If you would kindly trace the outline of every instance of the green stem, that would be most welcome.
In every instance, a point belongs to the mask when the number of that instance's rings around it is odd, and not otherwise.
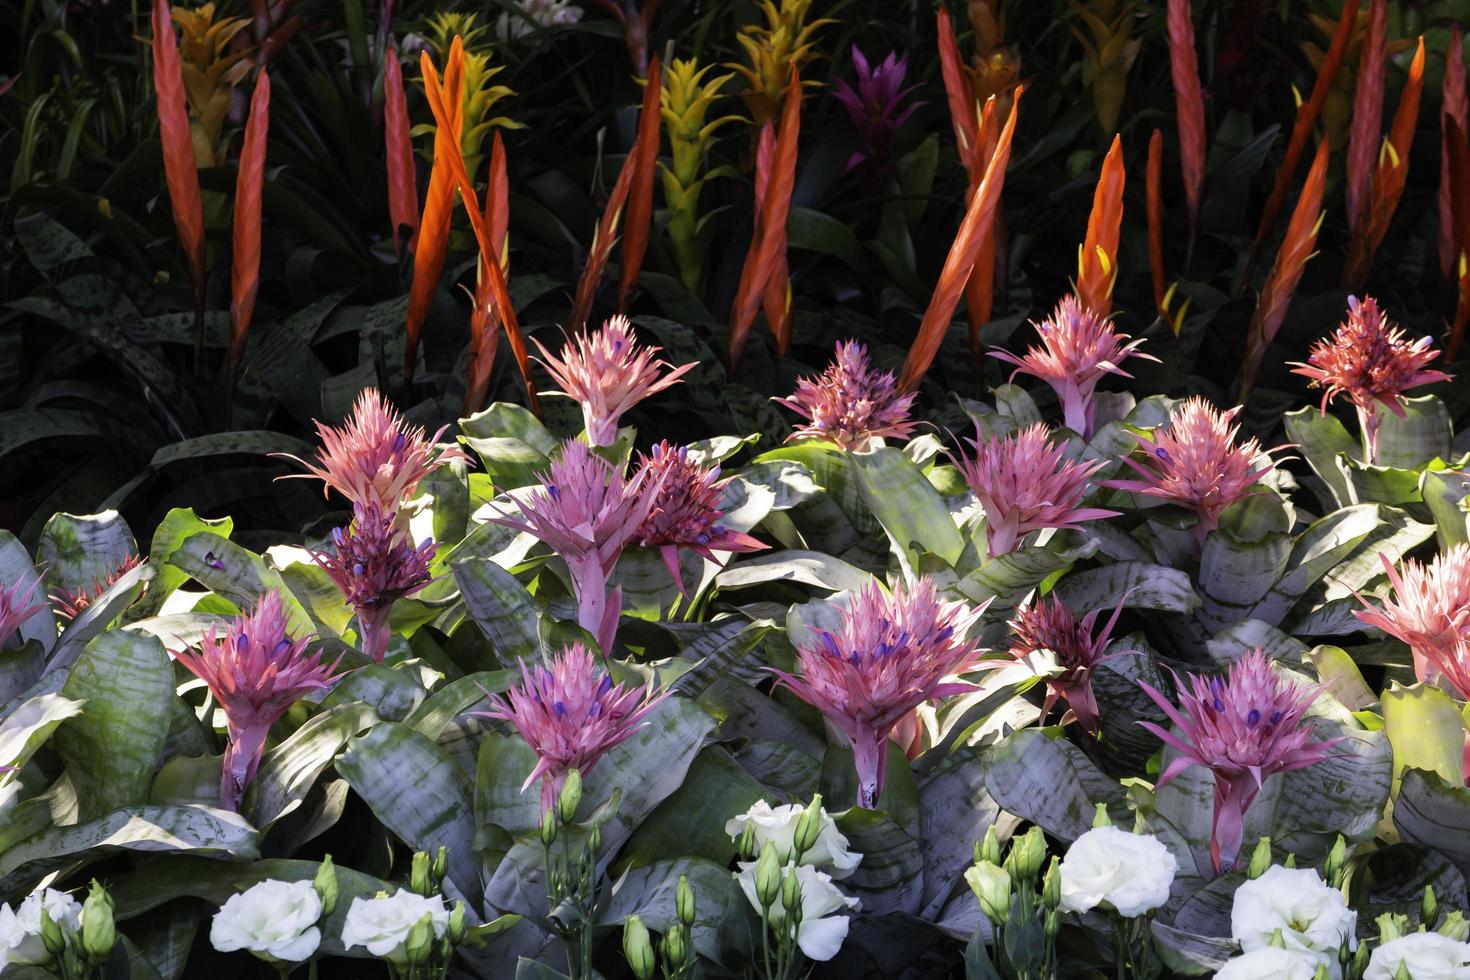
[[[1117,950],[1116,975],[1118,980],[1127,980],[1127,965],[1130,957],[1131,945],[1124,926],[1124,920],[1119,915],[1114,915],[1113,920],[1115,939]]]

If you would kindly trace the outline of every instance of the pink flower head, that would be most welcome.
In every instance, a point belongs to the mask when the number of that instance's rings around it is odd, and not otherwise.
[[[1462,543],[1438,554],[1427,565],[1407,558],[1399,571],[1384,553],[1379,556],[1393,585],[1393,595],[1378,608],[1359,597],[1366,607],[1354,613],[1361,621],[1401,640],[1410,647],[1418,680],[1433,683],[1442,674],[1465,697],[1470,698],[1470,545]]]
[[[1286,447],[1264,451],[1254,437],[1238,444],[1239,426],[1232,423],[1240,407],[1222,413],[1203,398],[1195,396],[1175,409],[1167,426],[1136,437],[1145,454],[1140,462],[1128,456],[1123,460],[1145,479],[1100,481],[1100,485],[1162,499],[1191,509],[1199,516],[1195,531],[1200,541],[1217,526],[1221,514],[1230,506],[1251,493],[1256,484],[1276,467],[1272,454]]]
[[[1002,349],[992,349],[991,356],[1017,366],[1012,375],[1026,373],[1041,379],[1054,389],[1062,405],[1065,425],[1086,438],[1091,438],[1093,422],[1093,397],[1097,385],[1106,374],[1132,377],[1119,366],[1130,357],[1156,359],[1135,349],[1143,342],[1116,331],[1111,321],[1082,305],[1074,294],[1062,298],[1052,317],[1035,325],[1042,346],[1031,346],[1023,358]]]
[[[690,459],[686,448],[675,446],[665,440],[654,446],[651,455],[640,457],[640,471],[646,483],[657,488],[651,509],[639,528],[637,536],[641,546],[659,548],[673,578],[683,589],[678,550],[685,547],[711,561],[716,560],[713,551],[746,552],[764,549],[766,545],[748,534],[722,527],[720,466],[703,467]]]
[[[323,664],[320,652],[308,654],[309,639],[289,636],[281,594],[273,589],[263,594],[251,614],[235,618],[221,638],[212,627],[197,649],[174,653],[178,663],[205,682],[226,717],[229,739],[222,766],[220,804],[223,809],[237,810],[246,788],[253,779],[262,756],[269,728],[303,695],[329,686],[329,679],[338,662]]]
[[[1450,379],[1451,375],[1425,367],[1441,353],[1430,348],[1429,336],[1409,343],[1401,329],[1392,326],[1371,295],[1360,300],[1350,295],[1347,320],[1329,337],[1314,342],[1306,364],[1298,363],[1292,372],[1310,378],[1310,386],[1324,388],[1321,411],[1341,393],[1352,399],[1358,415],[1369,463],[1375,458],[1378,421],[1374,403],[1380,403],[1402,419],[1401,395],[1414,387]]]
[[[538,756],[538,763],[523,783],[522,792],[540,777],[542,814],[555,805],[568,771],[574,768],[585,775],[608,750],[645,727],[648,714],[669,695],[667,689],[656,693],[653,687],[626,690],[598,666],[591,650],[576,642],[545,664],[529,671],[522,660],[523,684],[509,690],[504,698],[490,694],[491,708],[479,716],[509,722]]]
[[[495,523],[531,534],[558,553],[566,562],[578,600],[579,624],[597,638],[604,653],[611,649],[621,609],[621,590],[608,594],[607,581],[623,551],[637,540],[661,490],[663,475],[642,470],[629,481],[619,469],[591,451],[587,445],[575,440],[566,442],[559,457],[541,479],[541,487],[520,499],[520,515],[503,513],[490,519]]]
[[[366,388],[359,394],[352,412],[341,428],[315,423],[322,446],[314,464],[287,454],[278,454],[301,463],[309,472],[295,476],[322,479],[325,495],[328,488],[335,489],[355,505],[375,504],[380,512],[396,514],[398,507],[413,495],[420,481],[438,466],[449,461],[468,459],[460,446],[440,447],[435,445],[447,427],[443,427],[427,438],[422,427],[408,425],[375,388]]]
[[[1215,778],[1211,857],[1216,873],[1234,866],[1241,847],[1244,815],[1269,776],[1310,766],[1331,756],[1330,750],[1342,737],[1316,741],[1306,715],[1321,688],[1299,689],[1275,672],[1259,648],[1241,655],[1230,665],[1226,678],[1190,675],[1187,684],[1176,676],[1180,709],[1147,683],[1139,684],[1175,725],[1175,732],[1148,721],[1137,722],[1180,753],[1164,770],[1156,785],[1162,786],[1192,765],[1210,768]]]
[[[899,586],[890,596],[874,581],[853,596],[837,629],[818,631],[818,641],[798,649],[796,675],[776,671],[780,681],[798,697],[816,708],[850,741],[859,782],[859,804],[872,809],[882,794],[890,733],[922,703],[973,690],[970,684],[943,679],[971,668],[981,651],[964,636],[983,611],[940,599],[932,582],[924,576],[910,586]]]
[[[8,587],[0,587],[0,650],[6,646],[21,624],[46,607],[45,602],[32,602],[40,582],[39,577],[33,577],[27,587],[20,580]]]
[[[1014,638],[1010,648],[1011,655],[1019,660],[1043,650],[1052,651],[1063,674],[1046,680],[1048,692],[1041,712],[1044,719],[1059,698],[1067,703],[1069,712],[1088,734],[1096,736],[1100,729],[1098,708],[1092,688],[1092,678],[1097,668],[1111,658],[1106,652],[1111,642],[1111,633],[1121,613],[1121,600],[1101,631],[1094,636],[1094,627],[1101,610],[1093,610],[1079,621],[1054,594],[1047,598],[1019,608],[1009,625]]]
[[[619,418],[635,405],[651,395],[671,387],[695,366],[694,362],[674,368],[666,361],[654,359],[661,348],[640,346],[626,316],[618,315],[606,321],[601,329],[590,334],[584,331],[569,339],[563,346],[560,359],[555,357],[537,340],[542,355],[541,360],[563,393],[581,403],[588,440],[593,446],[610,445],[616,441]],[[671,369],[661,376],[660,369]]]
[[[333,550],[329,553],[312,551],[312,558],[328,575],[357,615],[364,653],[382,663],[391,635],[388,624],[391,607],[397,599],[415,593],[431,581],[428,567],[435,554],[435,543],[429,540],[416,548],[406,532],[397,526],[393,514],[379,511],[375,502],[354,510],[354,520],[347,528],[335,528],[332,533]]]
[[[1013,551],[1030,532],[1045,528],[1070,529],[1082,522],[1116,516],[1118,511],[1080,507],[1092,476],[1104,465],[1101,461],[1081,462],[1067,459],[1067,445],[1051,443],[1047,428],[1039,422],[1011,435],[985,439],[977,426],[976,438],[968,440],[975,450],[974,458],[965,457],[962,450],[954,461],[984,508],[989,556],[993,557]]]
[[[908,417],[914,394],[901,394],[892,373],[871,368],[867,348],[856,340],[837,343],[833,362],[820,374],[812,378],[799,378],[792,396],[775,401],[810,421],[798,426],[788,441],[804,438],[828,440],[847,450],[861,451],[872,447],[874,440],[887,437],[905,439],[917,424]]]
[[[49,596],[56,607],[56,614],[69,621],[73,620],[83,612],[125,574],[142,563],[141,557],[136,554],[128,554],[105,578],[93,580],[92,585],[74,590],[60,589]]]

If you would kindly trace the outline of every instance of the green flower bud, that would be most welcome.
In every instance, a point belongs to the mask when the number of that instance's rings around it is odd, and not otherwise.
[[[433,878],[436,883],[441,882],[447,875],[448,868],[447,859],[447,847],[441,845],[438,847],[433,860],[431,869]]]
[[[601,838],[601,833],[600,826],[596,825],[591,827],[588,837],[588,849],[591,855],[595,857],[596,853],[600,850]]]
[[[676,968],[684,964],[690,955],[690,949],[685,928],[680,925],[674,925],[666,935],[662,945],[667,966]]]
[[[1054,908],[1047,912],[1044,925],[1045,934],[1048,940],[1054,940],[1059,933],[1061,921],[1061,912],[1059,908]]]
[[[1324,878],[1326,882],[1334,887],[1340,887],[1348,855],[1348,850],[1345,838],[1339,833],[1324,863]]]
[[[94,878],[81,914],[81,925],[82,945],[88,955],[97,961],[109,958],[116,941],[116,935],[112,899]]]
[[[803,811],[794,834],[793,845],[794,851],[793,858],[799,862],[801,855],[815,847],[820,834],[822,823],[822,797],[817,793],[807,808]]]
[[[994,923],[1001,924],[1005,922],[1010,911],[1011,897],[1011,879],[1004,869],[992,863],[982,863],[973,866],[966,871],[965,878],[977,897],[982,912]]]
[[[463,942],[467,933],[466,908],[463,901],[456,901],[449,918],[447,925],[446,935],[450,944],[456,946]]]
[[[1444,918],[1435,931],[1458,942],[1465,942],[1470,939],[1470,922],[1460,910],[1452,910]]]
[[[1426,930],[1433,930],[1438,919],[1438,912],[1437,899],[1432,885],[1426,885],[1421,902],[1421,922]]]
[[[405,954],[410,965],[421,965],[427,963],[432,954],[434,942],[434,934],[431,916],[427,913],[410,928],[405,944]]]
[[[1113,825],[1112,821],[1107,811],[1106,805],[1102,803],[1095,804],[1095,812],[1092,825],[1094,829]]]
[[[801,908],[801,890],[798,876],[793,872],[785,874],[782,886],[782,904],[789,917]]]
[[[1407,918],[1401,914],[1385,913],[1378,917],[1376,921],[1379,928],[1380,945],[1402,937],[1408,930]]]
[[[1352,958],[1352,964],[1350,976],[1361,977],[1365,971],[1370,955],[1370,942],[1360,942],[1358,948]]]
[[[549,808],[543,816],[540,833],[541,839],[544,846],[549,847],[555,843],[558,833],[555,810]]]
[[[1394,980],[1413,980],[1413,977],[1409,970],[1407,960],[1401,960],[1395,975]]]
[[[1000,865],[1002,861],[1000,840],[993,824],[988,828],[979,850],[978,862],[983,862],[995,865]]]
[[[740,856],[743,860],[752,860],[757,858],[755,829],[753,823],[747,823],[742,832],[738,845]]]
[[[64,934],[59,924],[52,919],[49,912],[43,904],[40,913],[40,933],[44,947],[50,956],[59,957],[64,953],[66,948],[66,942]]]
[[[1268,835],[1259,838],[1253,851],[1247,870],[1248,878],[1252,880],[1260,878],[1272,864],[1271,839]]]
[[[773,844],[768,842],[762,850],[756,869],[755,882],[757,898],[763,909],[768,909],[775,903],[780,894],[782,883],[782,875],[779,861]]]
[[[1053,855],[1043,881],[1042,896],[1045,907],[1049,910],[1054,910],[1059,907],[1061,894],[1060,867],[1060,859]]]
[[[1284,862],[1284,867],[1291,869],[1295,869],[1297,866],[1297,861],[1296,856],[1293,852],[1292,854],[1288,854]]]
[[[577,769],[569,769],[561,791],[558,806],[562,822],[570,823],[574,820],[582,798],[582,779]]]
[[[635,977],[639,980],[652,980],[656,967],[656,962],[648,931],[637,915],[631,915],[626,919],[623,937],[623,953]]]
[[[1313,980],[1329,980],[1329,975],[1326,962],[1322,963],[1319,963],[1317,970],[1313,976]]]
[[[313,885],[321,901],[323,918],[331,915],[335,909],[339,896],[339,887],[334,865],[330,853],[324,858],[314,878]]]
[[[688,883],[686,876],[680,875],[676,891],[676,911],[679,922],[687,928],[692,928],[696,918],[696,905],[694,892]]]
[[[409,882],[410,890],[421,896],[428,896],[432,894],[433,890],[430,878],[430,859],[428,853],[420,851],[413,855]]]
[[[1033,882],[1047,854],[1047,848],[1043,831],[1038,827],[1033,826],[1019,839],[1013,840],[1004,865],[1013,879],[1019,882]]]

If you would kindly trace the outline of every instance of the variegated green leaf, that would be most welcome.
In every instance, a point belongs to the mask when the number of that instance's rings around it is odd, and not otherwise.
[[[92,515],[56,514],[49,519],[42,531],[36,550],[37,563],[45,566],[48,583],[54,588],[70,592],[86,592],[107,581],[123,562],[137,555],[137,544],[126,522],[115,510]]]
[[[51,692],[33,698],[19,705],[0,723],[0,765],[23,767],[34,752],[42,746],[62,722],[79,714],[83,707],[82,703]]]
[[[1139,561],[1122,561],[1067,575],[1058,585],[1056,591],[1070,610],[1079,615],[1097,609],[1114,608],[1122,601],[1127,607],[1182,613],[1192,612],[1201,603],[1187,574],[1176,569]]]
[[[537,609],[529,593],[518,580],[498,564],[486,558],[467,558],[454,562],[452,568],[465,602],[466,610],[489,640],[496,654],[507,664],[518,659],[537,656],[540,649]]]
[[[917,568],[920,557],[926,553],[936,555],[951,565],[955,563],[964,549],[964,541],[946,503],[920,469],[899,449],[883,448],[869,452],[848,454],[849,469],[868,508],[887,532],[894,551],[909,568]]]
[[[1470,790],[1463,786],[1458,774],[1452,784],[1437,773],[1416,768],[1405,770],[1393,812],[1393,820],[1403,840],[1424,845],[1442,853],[1465,875],[1470,876]]]
[[[266,753],[242,806],[254,825],[264,830],[299,807],[317,780],[351,738],[377,721],[377,713],[368,705],[354,702],[321,712],[310,719],[285,740]]]

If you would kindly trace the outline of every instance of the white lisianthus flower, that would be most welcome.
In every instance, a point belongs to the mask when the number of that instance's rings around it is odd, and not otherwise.
[[[1061,886],[1061,907],[1066,911],[1085,912],[1105,903],[1125,917],[1136,917],[1159,907],[1167,901],[1170,887],[1178,869],[1177,861],[1167,847],[1154,836],[1134,834],[1109,826],[1090,829],[1072,844],[1060,864]]]
[[[803,954],[813,961],[828,961],[837,954],[848,933],[849,918],[835,913],[859,909],[860,901],[845,895],[833,884],[831,876],[807,865],[783,868],[783,882],[786,875],[795,874],[801,891],[801,919],[797,932],[797,943]],[[751,905],[758,913],[762,910],[755,886],[757,862],[740,862],[735,877]],[[765,914],[770,924],[778,928],[785,918],[785,910],[779,898]]]
[[[794,837],[805,807],[796,804],[772,807],[765,800],[759,800],[745,813],[729,820],[724,829],[734,840],[740,840],[747,825],[754,828],[755,848],[758,854],[768,842],[774,846],[778,862],[789,864],[794,848]],[[820,811],[820,828],[816,844],[802,855],[802,864],[828,868],[832,878],[839,880],[849,877],[863,858],[847,849],[848,841],[824,808]]]
[[[578,23],[582,16],[583,10],[566,0],[518,0],[517,5],[523,13],[504,12],[497,18],[497,32],[502,41],[515,40],[537,29]]]
[[[401,887],[393,896],[371,898],[355,897],[345,917],[341,939],[344,947],[349,950],[356,946],[364,946],[370,954],[400,965],[407,962],[405,946],[410,930],[426,915],[430,916],[435,938],[442,938],[448,927],[449,913],[440,899],[421,896]]]
[[[1326,884],[1316,870],[1272,866],[1257,879],[1244,882],[1236,889],[1231,914],[1231,934],[1246,952],[1270,946],[1278,931],[1287,949],[1329,954],[1335,962],[1338,949],[1346,942],[1350,949],[1357,949],[1356,930],[1357,913],[1349,908],[1341,891]]]
[[[266,962],[301,962],[310,958],[318,948],[322,935],[317,925],[323,912],[320,897],[311,881],[287,882],[267,879],[228,899],[212,919],[210,940],[215,949],[223,953],[245,949]]]
[[[43,966],[51,962],[52,958],[45,948],[40,935],[41,913],[43,906],[54,922],[66,929],[75,930],[80,928],[81,904],[70,895],[54,889],[48,888],[32,892],[15,911],[7,904],[0,906],[0,967],[7,964]]]
[[[1268,946],[1245,953],[1230,960],[1215,974],[1215,980],[1314,980],[1320,965],[1327,962],[1321,955],[1299,950],[1282,949]]]
[[[1412,933],[1386,943],[1373,950],[1362,980],[1395,980],[1401,968],[1405,968],[1410,980],[1464,980],[1470,976],[1470,943],[1461,942],[1437,933]]]

